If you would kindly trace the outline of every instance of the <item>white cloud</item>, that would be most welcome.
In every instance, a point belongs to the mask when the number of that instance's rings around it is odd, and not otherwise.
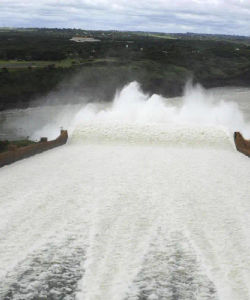
[[[187,29],[195,32],[222,33],[250,35],[250,1],[246,0],[143,0],[66,0],[1,0],[0,5],[0,26],[23,26],[32,27],[40,26],[47,27],[74,27],[90,29],[106,29],[137,30],[170,32],[185,32]]]

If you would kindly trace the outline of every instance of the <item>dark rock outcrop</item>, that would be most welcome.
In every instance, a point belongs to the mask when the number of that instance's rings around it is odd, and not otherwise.
[[[250,140],[245,140],[241,133],[239,132],[235,132],[234,135],[234,139],[236,147],[237,150],[242,153],[249,157],[250,157]]]
[[[68,134],[66,130],[61,130],[61,133],[59,137],[54,140],[50,141],[47,141],[47,138],[41,138],[40,142],[29,145],[24,147],[19,147],[21,148],[14,147],[5,152],[1,153],[0,154],[0,167],[10,164],[22,159],[27,158],[34,155],[48,150],[57,147],[66,143],[68,138]]]

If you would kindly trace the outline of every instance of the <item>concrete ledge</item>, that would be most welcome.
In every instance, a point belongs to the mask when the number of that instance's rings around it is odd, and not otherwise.
[[[22,159],[27,158],[34,155],[62,145],[66,143],[68,138],[68,134],[66,130],[61,130],[61,133],[59,137],[54,140],[50,141],[47,141],[47,138],[41,138],[40,142],[23,147],[18,148],[14,148],[8,151],[1,153],[0,154],[0,167],[10,164]]]
[[[236,147],[237,150],[242,153],[249,157],[250,157],[250,140],[245,140],[241,134],[240,132],[235,132],[234,135],[234,139]]]

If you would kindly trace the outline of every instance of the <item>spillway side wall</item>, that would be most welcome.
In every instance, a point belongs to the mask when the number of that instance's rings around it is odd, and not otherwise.
[[[237,150],[242,153],[248,156],[249,158],[250,156],[250,140],[245,140],[243,136],[242,136],[240,132],[235,132],[234,135],[234,139],[236,147]]]
[[[13,163],[17,161],[43,152],[62,145],[66,144],[68,138],[68,134],[66,130],[61,130],[61,133],[59,137],[54,140],[48,142],[46,138],[42,138],[40,142],[35,144],[33,144],[23,147],[18,148],[1,153],[0,154],[0,167]]]

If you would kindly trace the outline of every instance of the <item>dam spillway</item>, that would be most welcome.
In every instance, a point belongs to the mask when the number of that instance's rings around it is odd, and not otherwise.
[[[249,237],[250,223],[250,201],[249,197],[250,177],[249,158],[236,151],[232,136],[218,125],[172,126],[151,120],[124,120],[121,114],[115,121],[108,110],[110,123],[106,119],[106,112],[101,112],[96,119],[91,115],[75,126],[66,145],[15,163],[0,170],[0,299],[105,299],[110,300],[139,299],[201,299],[244,300],[250,298],[250,270],[249,265],[250,241]]]

